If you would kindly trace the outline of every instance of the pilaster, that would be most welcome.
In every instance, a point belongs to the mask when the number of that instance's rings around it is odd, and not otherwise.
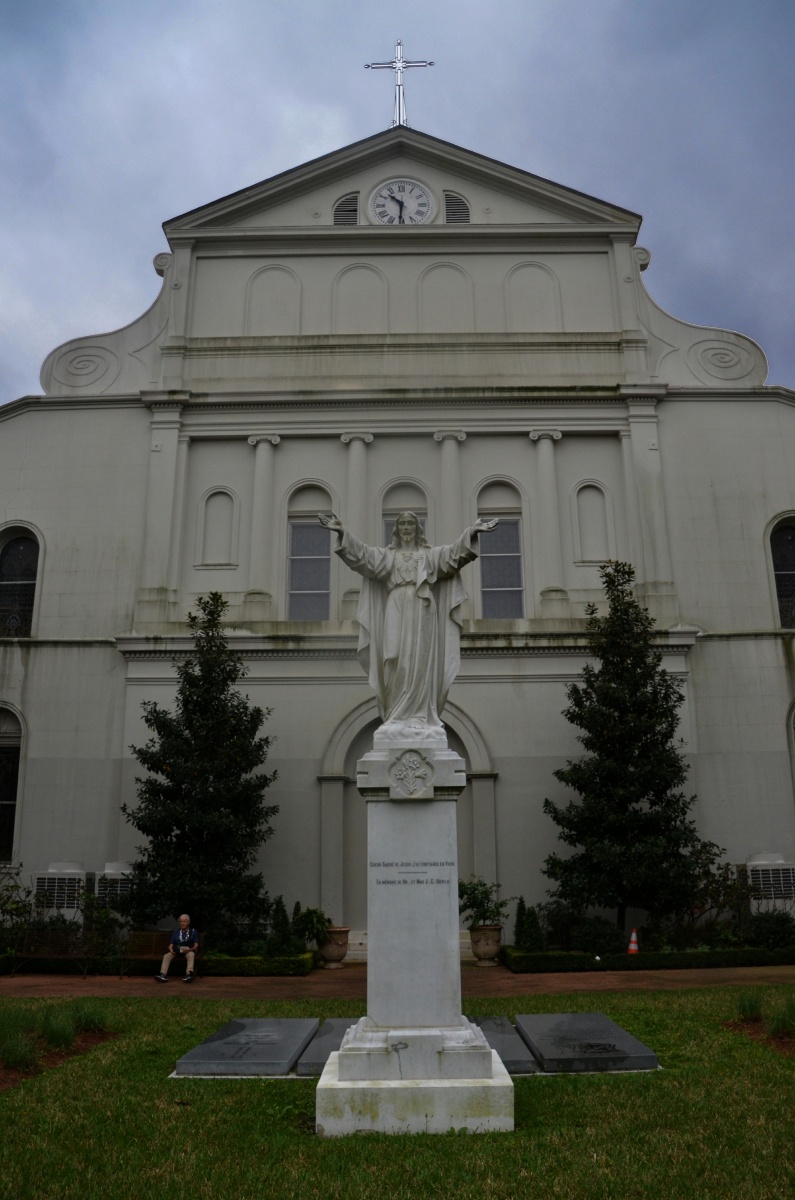
[[[135,610],[135,623],[142,628],[156,627],[179,619],[176,567],[172,567],[172,556],[178,563],[187,444],[186,438],[180,443],[182,410],[185,396],[168,393],[142,393],[143,402],[151,409],[151,434],[147,486],[144,542],[139,590]]]
[[[346,509],[344,523],[358,536],[366,541],[370,538],[369,519],[369,510],[367,502],[367,460],[366,449],[373,441],[373,435],[368,432],[349,431],[343,433],[340,439],[348,448],[347,488]],[[350,586],[344,592],[342,603],[342,619],[355,619],[360,592],[360,584],[358,575],[352,575]]]
[[[438,508],[437,528],[432,533],[432,541],[436,544],[448,544],[454,541],[461,533],[466,523],[463,516],[460,458],[460,444],[466,440],[466,434],[460,429],[442,429],[433,434],[434,440],[440,444],[441,451],[440,474],[440,498]]]
[[[540,594],[540,616],[568,616],[568,595],[565,589],[560,523],[560,511],[555,458],[555,446],[562,438],[561,430],[553,428],[538,428],[529,431],[529,438],[536,446],[536,496],[535,517],[532,521],[538,564],[536,578]]]
[[[277,434],[261,436],[252,436],[247,439],[255,452],[250,546],[249,551],[249,588],[244,600],[246,619],[250,621],[266,621],[272,619],[275,539],[272,535],[275,511],[274,492],[274,461],[275,449],[282,441]]]
[[[320,850],[320,906],[336,924],[342,924],[344,919],[343,862],[344,857],[343,834],[343,813],[345,776],[340,775],[319,776],[321,809]]]
[[[665,387],[637,389],[622,387],[627,403],[637,517],[641,537],[643,566],[641,590],[658,622],[663,626],[678,621],[679,615],[674,586],[658,431],[657,399],[665,394]]]

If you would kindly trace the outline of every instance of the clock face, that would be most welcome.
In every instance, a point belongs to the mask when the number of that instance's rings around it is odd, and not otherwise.
[[[428,222],[433,215],[435,206],[432,194],[425,186],[412,179],[404,178],[390,179],[382,184],[372,193],[369,203],[369,212],[374,222],[386,225],[416,225]]]

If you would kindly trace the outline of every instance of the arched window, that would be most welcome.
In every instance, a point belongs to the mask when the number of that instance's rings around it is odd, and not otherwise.
[[[483,487],[478,498],[478,514],[487,517],[499,517],[499,524],[490,533],[480,534],[481,605],[483,619],[520,619],[524,617],[524,600],[521,521],[521,497],[517,490],[509,483],[495,482]]]
[[[335,226],[340,225],[358,225],[358,212],[359,194],[354,192],[347,195],[339,199],[335,204],[333,208],[333,223]]]
[[[21,726],[17,717],[8,709],[0,708],[0,863],[12,860],[19,771],[21,739]]]
[[[0,637],[29,638],[31,631],[39,552],[38,541],[31,535],[26,533],[10,537],[0,549]]]
[[[777,526],[771,533],[770,544],[781,627],[795,629],[795,519],[789,519]]]
[[[288,619],[293,621],[328,620],[330,613],[330,569],[331,535],[317,520],[318,512],[330,512],[332,507],[330,495],[323,488],[308,486],[297,490],[290,499],[288,523]]]

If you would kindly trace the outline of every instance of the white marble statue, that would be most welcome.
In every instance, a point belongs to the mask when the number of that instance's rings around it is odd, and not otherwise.
[[[336,552],[348,566],[364,578],[356,617],[360,626],[358,656],[378,700],[384,731],[397,738],[403,735],[422,740],[445,740],[440,718],[451,685],[460,667],[460,620],[458,612],[467,595],[458,574],[464,565],[478,557],[477,536],[494,528],[497,519],[479,519],[452,544],[433,548],[427,544],[418,517],[412,512],[402,512],[397,519],[390,547],[371,547],[358,540],[334,514],[318,516],[321,524],[338,534]]]

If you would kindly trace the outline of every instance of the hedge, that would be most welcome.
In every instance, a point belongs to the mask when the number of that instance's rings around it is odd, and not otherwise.
[[[503,946],[500,953],[501,960],[513,973],[545,973],[599,971],[619,971],[783,965],[795,965],[795,944],[789,947],[773,950],[754,948],[744,948],[666,952],[640,952],[634,955],[605,955],[598,962],[594,955],[572,952],[531,953],[522,951],[513,946]]]
[[[256,957],[200,956],[197,976],[305,976],[312,970],[314,963],[314,952],[308,951],[302,954],[266,959]],[[31,958],[0,955],[0,974],[10,974],[15,970],[23,974],[82,974],[86,961],[76,957]],[[153,975],[160,970],[161,959],[133,958],[125,960],[110,958],[91,961],[87,974],[109,976],[118,975],[141,976]],[[174,973],[174,978],[179,978],[179,974]]]

